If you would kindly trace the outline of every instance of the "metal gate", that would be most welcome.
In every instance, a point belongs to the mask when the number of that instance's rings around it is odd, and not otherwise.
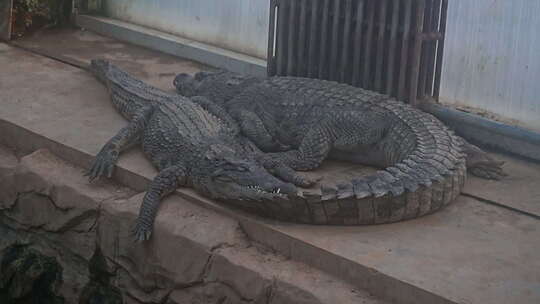
[[[338,81],[387,94],[412,104],[431,98],[438,99],[442,62],[448,0],[271,0],[270,9],[268,55],[268,76],[283,75],[317,78]]]

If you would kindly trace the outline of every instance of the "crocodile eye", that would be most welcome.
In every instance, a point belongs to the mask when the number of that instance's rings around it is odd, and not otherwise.
[[[223,165],[223,167],[226,171],[233,172],[245,172],[249,171],[249,168],[243,165],[233,164],[227,164]]]
[[[234,181],[231,177],[223,175],[215,177],[215,179],[221,182],[232,182]]]
[[[229,164],[225,164],[221,166],[226,170],[224,171],[237,171],[237,167],[233,165]]]
[[[250,171],[249,170],[249,168],[245,166],[238,166],[237,169],[237,171],[244,172]]]

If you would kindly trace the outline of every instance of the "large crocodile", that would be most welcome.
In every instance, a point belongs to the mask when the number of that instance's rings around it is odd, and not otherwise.
[[[296,170],[309,170],[317,168],[327,157],[373,165],[381,169],[374,174],[341,181],[334,187],[324,186],[306,192],[306,199],[294,201],[284,208],[266,207],[269,215],[279,218],[310,223],[339,224],[362,224],[391,222],[420,216],[437,210],[451,202],[460,192],[464,184],[467,168],[474,174],[487,178],[498,179],[505,175],[501,168],[502,164],[456,135],[433,116],[387,96],[336,82],[313,79],[289,77],[257,78],[224,71],[212,72],[200,72],[194,76],[179,74],[173,82],[179,93],[186,96],[198,95],[207,97],[224,108],[239,124],[243,133],[265,152],[273,159],[285,164]]]
[[[310,185],[312,181],[299,175],[294,171],[275,162],[266,162],[267,166],[271,163],[272,175],[254,158],[261,152],[244,138],[238,136],[238,130],[236,125],[221,108],[201,97],[187,98],[174,94],[169,94],[142,82],[104,60],[92,60],[90,69],[108,88],[113,105],[130,123],[108,141],[97,155],[93,165],[88,174],[91,180],[103,175],[111,177],[114,166],[121,151],[132,145],[141,143],[145,153],[159,171],[146,192],[134,230],[137,240],[149,239],[160,199],[173,191],[179,186],[191,186],[203,195],[220,200],[249,201],[276,201],[297,193],[297,188],[292,183],[304,186]],[[271,175],[279,176],[282,180]]]

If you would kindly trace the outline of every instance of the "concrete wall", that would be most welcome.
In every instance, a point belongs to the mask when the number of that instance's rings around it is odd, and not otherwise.
[[[441,95],[442,100],[452,103],[470,106],[490,111],[507,118],[513,119],[534,130],[540,131],[540,35],[538,31],[540,27],[540,0],[477,0],[471,1],[455,0],[449,2],[447,38],[446,39]]]
[[[216,46],[261,58],[266,58],[268,30],[269,0],[263,0],[159,0],[116,0],[112,1],[105,1],[105,11],[111,17],[160,30]]]

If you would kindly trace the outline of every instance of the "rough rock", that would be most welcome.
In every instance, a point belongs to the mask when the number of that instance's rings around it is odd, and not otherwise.
[[[231,218],[191,203],[175,195],[163,201],[155,223],[156,232],[150,242],[133,242],[132,229],[144,194],[109,182],[88,183],[82,169],[75,167],[44,150],[39,150],[18,160],[7,150],[0,147],[0,234],[0,251],[14,244],[24,244],[47,257],[53,257],[63,269],[63,281],[58,291],[67,303],[91,303],[92,297],[121,294],[124,303],[166,303],[170,304],[189,303],[281,303],[380,303],[364,293],[354,290],[351,286],[306,265],[289,260],[248,239],[237,221]]]
[[[10,231],[7,238],[2,238],[0,250],[15,242],[30,244],[46,256],[55,256],[64,270],[64,283],[61,287],[61,293],[67,298],[76,298],[88,280],[88,267],[87,262],[91,257],[95,249],[95,226],[99,213],[101,203],[106,200],[127,195],[134,195],[130,189],[106,185],[96,187],[88,184],[82,175],[83,171],[68,164],[55,157],[46,150],[38,150],[30,155],[23,157],[19,164],[10,157],[12,167],[16,166],[12,175],[12,186],[11,190],[15,192],[15,200],[2,200],[3,208],[0,213],[0,224]],[[3,148],[3,154],[8,153]]]

